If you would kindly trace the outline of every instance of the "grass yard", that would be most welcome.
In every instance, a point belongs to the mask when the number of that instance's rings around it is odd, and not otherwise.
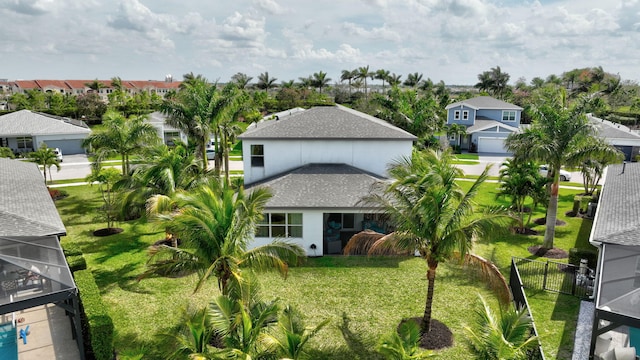
[[[372,349],[381,336],[391,332],[403,318],[421,316],[424,309],[426,289],[426,266],[423,260],[414,257],[380,258],[329,256],[309,259],[302,266],[291,269],[288,279],[282,280],[275,272],[260,275],[264,299],[278,298],[284,303],[294,304],[305,314],[307,325],[314,325],[327,318],[332,321],[310,343],[313,359],[379,359]],[[147,258],[147,247],[164,236],[163,229],[153,224],[135,221],[118,224],[125,232],[103,238],[93,237],[92,232],[106,225],[95,220],[96,210],[102,205],[96,186],[64,187],[70,197],[58,201],[57,205],[68,232],[62,243],[74,242],[80,246],[96,279],[114,322],[116,331],[115,347],[119,353],[145,352],[145,359],[165,359],[168,344],[156,335],[173,331],[179,322],[181,312],[188,307],[204,307],[218,292],[215,280],[209,281],[198,294],[192,294],[197,277],[135,279],[143,272]],[[462,271],[456,264],[442,264],[438,269],[432,317],[448,325],[454,335],[454,347],[438,352],[441,359],[469,359],[470,355],[465,344],[463,326],[469,324],[478,292],[497,306],[494,297],[478,280]],[[570,359],[579,301],[572,297],[542,292],[528,292],[529,299],[547,358]],[[542,244],[542,236],[504,235],[477,244],[475,253],[494,260],[507,277],[511,256],[534,258],[527,250],[529,246]],[[556,248],[587,247],[591,221],[565,217],[564,213],[570,210],[575,191],[562,189],[559,216],[568,225],[557,228]],[[497,183],[486,183],[479,195],[478,202],[484,205],[507,202],[495,199]],[[541,208],[532,217],[542,217]],[[541,235],[545,227],[535,226]],[[467,181],[462,186],[471,186]]]

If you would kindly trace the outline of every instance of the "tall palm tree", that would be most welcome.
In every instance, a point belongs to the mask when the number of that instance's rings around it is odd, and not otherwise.
[[[483,72],[477,76],[479,81],[479,82],[474,85],[474,87],[478,88],[481,92],[483,91],[488,92],[491,88],[493,80],[492,81],[491,73],[487,71]]]
[[[213,276],[218,279],[218,286],[224,295],[229,294],[230,286],[242,280],[241,269],[246,268],[257,271],[276,268],[283,276],[287,276],[288,264],[295,264],[305,251],[297,245],[278,240],[268,245],[248,249],[248,242],[255,232],[257,222],[261,219],[264,206],[271,196],[270,192],[264,188],[255,188],[248,194],[241,188],[234,190],[226,183],[213,180],[207,184],[187,192],[180,191],[176,194],[175,201],[178,210],[168,214],[160,214],[159,218],[163,224],[172,234],[176,234],[186,245],[182,248],[160,246],[153,251],[148,270],[144,275],[159,274],[170,274],[194,271],[199,272],[199,280],[194,291],[198,291],[206,280]]]
[[[362,200],[366,203],[380,207],[390,218],[396,230],[376,241],[368,253],[375,254],[377,250],[391,248],[415,251],[426,261],[428,267],[427,276],[428,283],[424,314],[422,318],[421,329],[422,334],[428,334],[430,329],[436,271],[440,262],[457,257],[465,258],[469,253],[475,240],[481,238],[494,235],[512,220],[501,208],[486,208],[480,217],[474,213],[475,204],[474,199],[481,185],[486,180],[489,167],[485,170],[465,193],[455,180],[462,175],[462,171],[452,163],[453,157],[450,152],[438,152],[429,150],[425,152],[414,152],[412,159],[404,158],[395,162],[388,169],[391,181],[381,184],[381,192],[374,193]],[[487,262],[480,261],[476,263],[495,276],[504,289],[506,284],[498,269]]]
[[[46,144],[42,143],[39,148],[35,151],[28,154],[28,157],[39,165],[43,167],[43,171],[45,184],[47,183],[47,171],[51,172],[51,167],[54,165],[59,172],[60,165],[56,155],[51,148],[48,148]]]
[[[241,89],[247,89],[249,82],[254,78],[244,73],[238,72],[231,77],[231,82],[233,82],[237,87]]]
[[[613,146],[586,141],[589,137],[593,137],[595,129],[593,124],[588,121],[581,105],[577,105],[572,108],[566,108],[562,94],[563,88],[552,92],[538,99],[531,109],[533,120],[531,126],[518,133],[510,134],[505,141],[506,147],[517,157],[524,159],[548,164],[551,179],[549,200],[546,219],[546,228],[543,245],[540,251],[541,254],[554,247],[555,227],[557,218],[560,168],[564,165],[578,164],[589,158],[608,154],[615,157],[618,152]]]
[[[322,89],[328,85],[332,79],[327,77],[327,73],[323,72],[324,71],[320,71],[318,72],[313,74],[312,81],[312,86],[316,87],[319,89],[319,93],[322,93]]]
[[[281,85],[280,86],[281,88],[285,88],[289,89],[294,88],[295,84],[295,80],[291,79],[293,80],[285,81],[281,81]]]
[[[364,88],[365,98],[367,98],[367,78],[372,78],[372,80],[375,73],[369,71],[369,65],[368,65],[364,67],[360,67],[357,69],[356,78],[360,79],[364,81]]]
[[[83,140],[83,146],[92,148],[96,153],[96,164],[99,164],[110,155],[120,155],[122,159],[122,175],[129,175],[131,156],[141,153],[143,149],[160,141],[156,130],[150,123],[146,122],[146,116],[132,116],[127,119],[121,113],[111,110],[103,114],[103,128],[92,132],[88,137]]]
[[[220,153],[218,147],[220,143],[218,129],[221,122],[234,117],[238,110],[246,100],[244,93],[233,83],[228,84],[220,91],[216,84],[209,84],[205,78],[197,78],[187,83],[183,83],[184,87],[172,98],[165,99],[161,107],[162,112],[168,115],[167,123],[185,132],[190,141],[197,145],[198,156],[202,162],[204,171],[208,168],[208,160],[206,154],[206,148],[212,136],[215,138],[216,154]],[[219,172],[222,157],[216,156],[214,171]]]
[[[349,92],[351,95],[352,81],[356,76],[356,70],[342,70],[341,77],[341,81],[348,81],[349,91]]]
[[[257,88],[264,90],[268,93],[270,89],[276,88],[277,85],[274,83],[278,80],[276,79],[278,78],[270,77],[268,72],[263,72],[265,73],[261,73],[258,77],[258,82],[256,85]]]
[[[496,66],[495,68],[491,68],[491,75],[492,81],[491,90],[498,98],[503,99],[506,94],[509,87],[508,83],[510,76],[508,73],[502,72],[500,66]]]
[[[409,74],[404,82],[404,85],[407,86],[412,87],[416,87],[420,82],[422,80],[423,74],[416,72],[411,74]]]
[[[375,73],[375,79],[381,80],[382,82],[383,94],[385,91],[385,83],[389,77],[390,75],[390,71],[388,70],[382,69],[378,69]]]
[[[501,313],[499,317],[495,315],[491,308],[482,296],[479,296],[481,304],[475,312],[475,321],[472,327],[466,326],[467,340],[471,349],[474,354],[476,359],[483,360],[500,360],[504,359],[525,360],[530,358],[528,352],[538,346],[538,338],[529,334],[532,326],[532,321],[526,308],[518,310],[512,309]]]

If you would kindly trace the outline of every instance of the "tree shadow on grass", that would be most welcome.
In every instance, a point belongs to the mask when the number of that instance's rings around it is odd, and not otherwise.
[[[139,271],[137,264],[127,264],[118,269],[110,270],[101,269],[93,270],[93,274],[97,284],[103,294],[108,291],[113,287],[117,286],[123,290],[143,294],[149,294],[153,293],[147,290],[143,290],[138,281],[137,273],[136,275],[135,272]]]
[[[357,355],[359,359],[383,359],[383,357],[375,351],[375,342],[362,337],[362,335],[353,331],[350,327],[350,320],[345,312],[342,315],[342,323],[338,326],[347,345],[352,352]]]
[[[125,333],[123,334],[117,333],[116,345],[119,347],[115,349],[117,359],[124,360],[155,359],[160,359],[165,358],[172,351],[167,341],[163,341],[159,338],[149,341],[139,339],[137,334],[133,333]],[[120,346],[119,344],[124,344],[124,346]]]

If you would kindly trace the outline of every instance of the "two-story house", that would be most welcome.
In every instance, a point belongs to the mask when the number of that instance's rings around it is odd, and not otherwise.
[[[466,135],[453,135],[448,139],[452,145],[458,145],[463,150],[475,151],[483,153],[508,153],[504,146],[504,141],[509,134],[519,131],[522,109],[521,107],[487,96],[481,96],[449,104],[446,108],[447,112],[447,125],[459,124],[466,127]]]
[[[239,137],[243,143],[244,181],[246,187],[265,186],[271,190],[273,196],[266,205],[264,221],[259,225],[253,244],[262,245],[270,242],[277,238],[287,238],[301,245],[309,256],[339,253],[352,235],[366,228],[381,231],[385,230],[384,219],[377,209],[363,207],[360,203],[361,198],[368,194],[373,184],[386,178],[387,164],[402,157],[410,157],[415,136],[384,121],[360,112],[337,105],[281,113],[269,120],[253,124]]]

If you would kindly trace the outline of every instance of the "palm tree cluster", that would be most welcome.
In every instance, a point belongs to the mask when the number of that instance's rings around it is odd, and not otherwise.
[[[495,68],[491,68],[490,71],[485,71],[477,76],[479,81],[475,86],[477,88],[481,91],[486,91],[490,94],[500,99],[504,99],[508,94],[510,90],[508,83],[510,76],[508,73],[502,72],[500,66],[496,66]]]
[[[510,134],[505,143],[508,149],[514,153],[514,159],[548,164],[549,168],[548,176],[550,183],[544,242],[542,246],[541,253],[553,248],[555,233],[555,226],[557,218],[560,171],[563,165],[574,166],[581,166],[586,160],[604,158],[613,161],[621,158],[621,152],[614,147],[602,141],[594,141],[595,136],[595,127],[587,118],[584,112],[584,105],[588,103],[588,99],[584,99],[571,107],[567,107],[564,91],[554,91],[538,98],[531,110],[533,121],[530,127],[525,128],[522,132]]]

